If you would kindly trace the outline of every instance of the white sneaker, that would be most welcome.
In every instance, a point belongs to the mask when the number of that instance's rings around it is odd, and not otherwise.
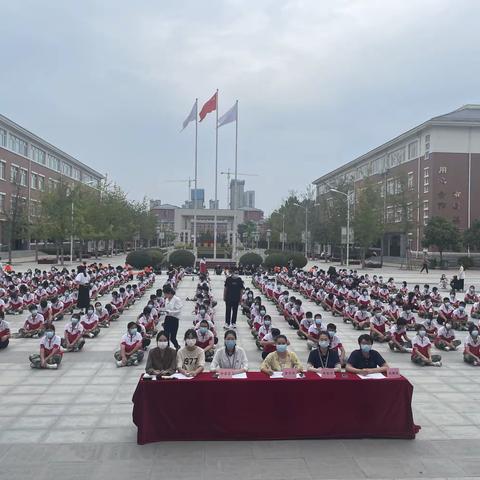
[[[230,326],[229,325],[225,323],[223,327],[224,330],[226,330],[230,328]]]
[[[448,347],[445,347],[445,350],[448,351],[450,350],[450,347],[446,346]]]
[[[409,353],[412,353],[413,349],[411,348],[405,348],[405,351]]]
[[[433,362],[433,366],[437,367],[441,367],[442,366],[442,362],[440,361],[436,362]]]
[[[94,337],[93,333],[88,333],[88,337],[90,338],[94,338]]]
[[[133,363],[134,366],[137,366],[139,362],[137,361],[139,360],[135,360]]]
[[[46,368],[49,369],[56,369],[58,368],[58,364],[52,364],[46,363]]]
[[[116,364],[118,368],[123,367],[123,365],[122,361],[116,361]]]

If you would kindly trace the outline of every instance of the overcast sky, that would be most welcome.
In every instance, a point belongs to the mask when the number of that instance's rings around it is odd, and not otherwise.
[[[247,188],[257,191],[257,206],[268,212],[277,207],[290,190],[303,191],[314,179],[429,118],[468,103],[480,103],[480,36],[478,28],[480,2],[456,0],[303,1],[271,0],[133,0],[0,0],[0,112],[101,172],[124,188],[132,198],[158,198],[164,203],[182,204],[187,195],[187,183],[167,183],[193,176],[194,125],[178,133],[197,96],[201,105],[218,89],[220,115],[239,99],[239,172],[259,175],[245,178]],[[212,113],[199,126],[199,186],[205,188],[207,199],[214,196],[215,117]],[[222,171],[234,167],[234,123],[219,130],[219,166]],[[227,185],[225,176],[219,175],[219,197],[222,207],[226,205]]]

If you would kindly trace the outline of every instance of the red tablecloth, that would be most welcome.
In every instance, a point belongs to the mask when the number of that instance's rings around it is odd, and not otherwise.
[[[133,420],[138,429],[137,443],[142,444],[158,441],[175,440],[243,440],[325,438],[398,438],[413,439],[419,428],[414,424],[411,406],[413,387],[405,378],[392,378],[363,380],[352,374],[344,375],[338,374],[336,379],[323,379],[310,371],[303,379],[271,379],[259,372],[248,372],[248,379],[214,379],[211,374],[205,373],[192,380],[165,380],[145,381],[140,379],[133,397]]]

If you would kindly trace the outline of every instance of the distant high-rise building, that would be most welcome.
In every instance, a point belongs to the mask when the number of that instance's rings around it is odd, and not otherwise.
[[[229,204],[230,209],[236,209],[241,208],[244,204],[244,194],[245,180],[238,180],[232,179],[230,183],[230,206]]]
[[[255,208],[255,191],[251,190],[244,192],[243,200],[243,204],[242,207]]]
[[[209,200],[209,209],[218,209],[219,203],[219,201],[218,200],[214,201],[216,200]]]
[[[200,189],[196,188],[198,189],[191,189],[190,192],[190,199],[185,202],[185,208],[195,208],[195,203],[197,208],[201,209],[205,208],[204,202],[205,198],[205,193],[204,189]]]

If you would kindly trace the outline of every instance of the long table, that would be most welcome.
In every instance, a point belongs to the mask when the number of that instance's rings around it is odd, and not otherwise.
[[[241,440],[331,438],[394,438],[413,439],[420,428],[414,424],[411,406],[413,387],[404,377],[379,379],[360,379],[357,375],[336,373],[336,378],[321,378],[315,373],[307,372],[304,379],[272,379],[259,372],[248,372],[248,379],[217,379],[208,373],[204,373],[191,380],[166,379],[162,380],[146,380],[140,379],[133,396],[133,421],[138,428],[137,443],[142,444],[160,441],[183,440]]]

